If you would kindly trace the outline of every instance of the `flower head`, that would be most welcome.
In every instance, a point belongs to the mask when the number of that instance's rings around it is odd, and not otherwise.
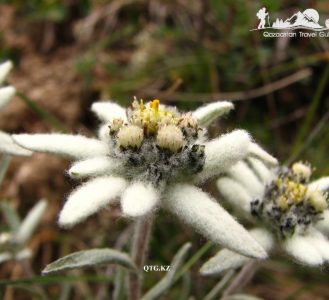
[[[129,108],[125,109],[111,102],[97,102],[92,105],[92,110],[102,121],[98,134],[98,139],[87,138],[79,135],[47,134],[24,135],[14,135],[14,140],[21,146],[31,150],[46,152],[69,156],[78,159],[67,172],[74,178],[91,178],[69,196],[59,216],[60,225],[68,227],[82,221],[102,208],[119,200],[123,214],[128,217],[139,217],[147,215],[160,207],[169,211],[215,242],[249,256],[266,257],[264,251],[249,235],[241,225],[207,194],[195,186],[211,177],[219,175],[248,155],[263,156],[265,152],[252,143],[249,134],[241,129],[223,135],[211,141],[206,141],[204,134],[206,125],[232,108],[232,104],[228,102],[214,103],[189,113],[179,112],[176,108],[162,105],[158,99],[145,103],[135,99]]]
[[[316,181],[310,182],[312,171],[310,165],[300,162],[294,163],[290,168],[282,166],[277,168],[269,168],[260,161],[250,157],[244,162],[240,162],[231,168],[226,174],[217,181],[218,188],[224,199],[244,213],[247,218],[260,226],[249,231],[259,243],[269,252],[279,246],[298,263],[313,266],[320,265],[329,260],[329,242],[323,233],[329,231],[329,212],[328,207],[329,199],[327,191],[329,187],[329,176]],[[219,273],[228,268],[241,266],[250,259],[228,250],[222,250],[205,264],[201,271],[205,274]]]

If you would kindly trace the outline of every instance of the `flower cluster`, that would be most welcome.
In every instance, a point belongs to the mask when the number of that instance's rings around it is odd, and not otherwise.
[[[251,235],[261,244],[266,251],[273,251],[279,246],[298,263],[313,266],[321,265],[329,260],[329,242],[323,233],[329,233],[329,218],[328,201],[329,177],[324,177],[318,180],[310,182],[312,171],[310,166],[301,162],[294,163],[291,168],[284,167],[270,168],[257,159],[249,158],[244,162],[239,162],[217,181],[218,188],[224,199],[244,213],[247,218],[259,226],[250,230]],[[224,249],[203,265],[201,272],[205,274],[212,274],[219,273],[227,269],[239,267],[246,263],[249,259],[231,251]]]
[[[98,139],[84,137],[80,135],[58,134],[13,135],[14,140],[21,146],[30,150],[57,154],[72,157],[78,160],[71,167],[67,173],[74,178],[90,178],[69,196],[59,216],[59,225],[69,227],[85,219],[107,205],[120,202],[123,214],[127,217],[142,217],[162,208],[170,212],[216,243],[221,244],[233,250],[248,256],[264,258],[266,253],[241,225],[212,198],[199,188],[195,186],[212,177],[218,176],[246,157],[258,157],[275,164],[276,160],[251,141],[249,134],[242,130],[236,130],[209,141],[205,138],[206,126],[218,117],[230,111],[234,106],[228,102],[218,102],[210,104],[188,113],[181,113],[172,107],[161,105],[158,99],[146,103],[135,100],[127,110],[112,102],[97,102],[92,105],[92,110],[102,121],[98,134]]]

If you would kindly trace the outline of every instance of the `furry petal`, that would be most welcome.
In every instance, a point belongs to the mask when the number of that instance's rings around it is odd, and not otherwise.
[[[289,238],[283,243],[283,247],[287,253],[291,256],[299,263],[304,265],[315,266],[321,265],[323,263],[323,259],[322,256],[309,240],[303,236],[296,235],[290,238]]]
[[[219,174],[224,172],[239,161],[245,158],[248,153],[248,149],[250,142],[250,136],[246,131],[242,130],[235,130],[205,144],[205,163],[202,171],[196,175],[196,180],[200,182],[204,181],[213,176],[219,175]]]
[[[108,157],[106,156],[98,156],[100,157],[95,157],[77,162],[72,165],[68,172],[71,177],[78,178],[93,177],[95,176],[110,175],[111,172],[119,168],[120,168],[119,164]]]
[[[271,155],[258,145],[259,144],[254,143],[250,143],[249,150],[249,154],[261,160],[265,163],[271,166],[276,166],[278,163],[277,159]]]
[[[323,177],[319,179],[312,182],[308,185],[309,189],[314,190],[324,191],[328,191],[329,189],[329,176],[327,177]]]
[[[262,197],[265,188],[264,186],[259,180],[255,174],[248,166],[245,162],[241,161],[240,161],[231,167],[227,173],[229,176],[241,184],[249,193],[251,195],[254,197]]]
[[[1,85],[13,67],[13,65],[11,61],[7,61],[1,64],[0,65],[0,83]]]
[[[322,216],[322,220],[321,220],[316,223],[316,227],[322,232],[325,234],[329,235],[329,210],[326,210],[322,213],[321,218]]]
[[[199,108],[193,112],[193,116],[197,119],[198,123],[198,125],[202,127],[206,127],[219,117],[226,114],[231,111],[234,107],[234,106],[231,102],[225,101],[220,101],[212,103],[203,106]]]
[[[266,184],[273,180],[274,175],[271,171],[261,160],[251,157],[250,157],[247,159],[251,167],[263,184]]]
[[[28,156],[32,154],[32,152],[21,147],[15,143],[10,135],[6,133],[0,131],[0,153],[10,154],[11,155],[24,156]]]
[[[159,201],[159,194],[151,184],[147,184],[140,182],[135,182],[126,189],[122,196],[121,204],[123,213],[129,217],[139,217],[145,215],[155,208]]]
[[[120,118],[124,120],[125,121],[127,120],[126,111],[124,108],[117,104],[109,101],[103,102],[96,102],[92,104],[91,109],[97,116],[101,121],[106,123],[110,122],[115,118]]]
[[[6,105],[12,98],[15,94],[16,92],[15,88],[11,86],[7,86],[7,87],[0,88],[0,109]]]
[[[308,234],[307,238],[309,241],[317,250],[322,256],[323,260],[328,261],[329,259],[329,240],[326,238],[319,232],[315,230],[311,230],[313,231]]]
[[[235,219],[203,191],[193,186],[185,184],[177,184],[170,188],[169,189],[163,200],[164,207],[185,222],[193,227],[199,232],[214,242],[222,245],[230,249],[245,255],[258,258],[264,258],[267,256],[265,251]]]
[[[39,152],[43,152],[76,158],[84,158],[103,155],[106,155],[108,151],[108,148],[106,144],[96,139],[88,138],[81,135],[59,134],[19,134],[13,136],[14,141],[21,146],[27,149]]]
[[[224,250],[219,251],[216,255],[209,259],[201,268],[200,272],[204,275],[212,275],[219,274],[229,269],[235,269],[240,267],[244,265],[252,259],[234,252],[227,249],[222,249]],[[250,231],[250,233],[253,237],[266,251],[270,251],[274,246],[274,240],[272,234],[266,230],[259,228],[257,228]]]
[[[127,184],[125,180],[121,178],[108,176],[106,177],[98,177],[89,181],[70,194],[59,216],[59,224],[63,227],[70,227],[82,221],[91,215],[95,213],[110,203],[114,202],[122,193],[126,187]]]
[[[250,204],[253,199],[252,197],[246,189],[240,184],[234,180],[228,177],[223,177],[217,180],[217,186],[221,195],[224,197],[227,202],[231,204],[235,207],[242,210],[247,213],[250,214]]]

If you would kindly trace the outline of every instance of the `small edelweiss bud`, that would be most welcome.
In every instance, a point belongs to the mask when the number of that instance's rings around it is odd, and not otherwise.
[[[293,174],[297,176],[298,179],[304,180],[308,180],[310,177],[312,172],[311,168],[307,165],[301,162],[297,162],[293,164],[291,169],[292,169]]]
[[[172,152],[177,152],[183,147],[184,143],[184,137],[182,132],[181,129],[176,126],[172,125],[167,125],[169,126],[164,126],[159,129],[156,139],[156,142],[158,146],[164,149],[170,150]]]
[[[122,127],[121,128],[118,133],[117,138],[117,144],[121,147],[125,149],[130,148],[139,148],[141,145],[144,137],[143,133],[143,129],[137,126],[133,125],[130,125]]]
[[[198,126],[196,118],[195,119],[192,115],[192,113],[186,113],[182,115],[179,120],[179,126],[182,130],[186,136],[196,136],[198,132]]]
[[[119,131],[119,129],[123,126],[124,122],[121,118],[115,118],[115,120],[114,118],[109,126],[110,130],[110,133],[113,133]]]
[[[309,202],[312,208],[313,207],[317,212],[321,212],[325,210],[328,206],[325,195],[319,191],[313,191],[309,193]]]

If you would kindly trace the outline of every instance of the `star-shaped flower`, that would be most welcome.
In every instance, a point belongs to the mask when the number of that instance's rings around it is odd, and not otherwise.
[[[324,177],[318,180],[310,182],[312,170],[310,166],[301,162],[294,163],[291,168],[284,167],[276,168],[269,168],[256,158],[249,158],[244,162],[239,162],[217,181],[217,184],[222,196],[249,219],[261,225],[250,230],[251,235],[262,245],[265,250],[270,252],[279,248],[283,250],[297,262],[304,265],[315,266],[321,265],[329,260],[329,242],[324,233],[329,233],[329,216],[328,201],[329,177]],[[201,270],[204,275],[220,273],[228,269],[240,267],[251,259],[226,249],[224,249],[204,264]]]
[[[9,61],[0,64],[0,109],[4,107],[12,98],[15,94],[15,88],[12,86],[8,86],[2,87],[2,85],[13,66],[11,62]],[[0,153],[13,155],[26,156],[31,155],[31,151],[29,151],[20,147],[12,140],[11,136],[4,132],[0,131]]]
[[[251,141],[249,134],[242,130],[236,130],[207,142],[205,135],[205,127],[216,118],[232,109],[233,105],[228,102],[219,102],[210,104],[191,113],[180,113],[176,108],[162,105],[157,99],[146,104],[135,100],[127,110],[112,102],[97,102],[92,105],[92,110],[102,121],[98,134],[98,139],[90,138],[79,135],[53,134],[15,135],[14,140],[21,146],[34,151],[47,152],[72,157],[78,160],[68,171],[69,175],[75,178],[85,178],[89,179],[69,196],[59,216],[59,224],[64,227],[69,227],[85,219],[107,205],[120,200],[122,212],[127,217],[143,217],[161,207],[169,211],[213,241],[248,256],[263,258],[267,255],[241,225],[206,193],[195,185],[224,172],[239,161],[249,155],[265,157],[273,160],[265,151]]]

